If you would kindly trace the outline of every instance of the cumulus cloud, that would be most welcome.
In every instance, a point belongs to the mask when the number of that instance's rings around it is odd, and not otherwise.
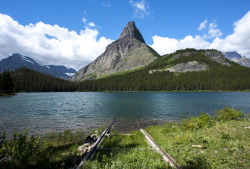
[[[209,26],[208,36],[205,37],[210,38],[212,38],[221,36],[222,34],[220,30],[220,29],[217,28],[217,24],[213,22],[214,23],[210,23]]]
[[[207,20],[206,18],[199,26],[198,29],[200,31],[206,28],[206,25],[208,21]]]
[[[154,49],[161,55],[166,54],[172,53],[180,49],[190,48],[203,49],[208,47],[209,46],[209,42],[205,41],[202,37],[198,35],[194,37],[190,35],[189,35],[182,39],[177,39],[165,37],[161,37],[156,35],[154,36],[153,37],[153,44],[150,46]]]
[[[210,23],[209,26],[208,31],[208,35],[204,36],[197,35],[195,36],[188,35],[182,39],[177,39],[166,37],[161,37],[157,35],[153,36],[153,44],[150,46],[153,48],[161,55],[171,53],[177,50],[182,49],[188,48],[205,49],[217,49],[224,52],[227,51],[236,51],[242,55],[247,57],[250,58],[250,47],[249,49],[250,43],[250,11],[249,11],[240,19],[234,23],[234,32],[230,35],[226,36],[223,40],[223,38],[219,38],[222,34],[218,28],[217,29],[217,24],[214,22]],[[207,41],[207,38],[212,38],[212,42]]]
[[[86,65],[92,61],[101,54],[105,50],[106,46],[112,42],[113,40],[103,37],[97,38],[99,33],[97,29],[86,27],[78,33],[74,31],[70,31],[66,28],[55,25],[51,25],[40,22],[35,24],[23,25],[20,24],[9,16],[8,15],[0,14],[0,59],[6,58],[14,53],[19,53],[31,57],[37,61],[41,64],[55,64],[57,65],[62,64],[66,66],[71,67],[78,69]],[[84,22],[86,18],[86,23],[87,21],[86,17],[83,21]]]
[[[96,26],[94,22],[89,22],[88,26],[89,25],[91,27],[95,27]]]
[[[135,18],[139,18],[143,19],[146,16],[150,14],[150,11],[148,2],[147,2],[144,0],[138,1],[130,0],[129,2],[133,8],[134,10],[134,16]]]

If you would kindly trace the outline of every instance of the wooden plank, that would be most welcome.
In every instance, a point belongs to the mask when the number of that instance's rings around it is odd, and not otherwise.
[[[151,145],[154,149],[155,148],[156,151],[162,155],[164,161],[168,162],[171,166],[172,167],[177,168],[175,169],[179,169],[181,168],[174,160],[174,159],[167,154],[153,139],[145,130],[141,128],[140,130],[145,136],[145,137]]]
[[[81,162],[76,169],[80,169],[84,164],[86,161],[87,160],[90,158],[93,153],[95,153],[97,147],[102,141],[105,135],[110,132],[111,127],[113,122],[113,119],[111,119],[110,123],[108,125],[107,130],[106,128],[98,138],[96,142],[92,145],[89,151]]]

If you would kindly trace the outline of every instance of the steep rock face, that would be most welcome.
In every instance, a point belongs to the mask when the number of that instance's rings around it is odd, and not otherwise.
[[[144,39],[140,32],[135,25],[136,24],[132,21],[130,22],[124,27],[123,31],[120,36],[119,39],[130,38],[134,38],[142,42],[143,43],[145,43]]]
[[[145,66],[154,60],[158,55],[153,49],[145,44],[142,36],[139,30],[135,26],[134,22],[129,22],[125,27],[121,34],[119,39],[107,46],[107,47],[104,53],[91,63],[85,67],[79,70],[75,75],[71,77],[71,80],[76,80],[80,81],[90,79],[95,79],[101,77],[107,76],[115,73],[128,70],[132,70],[137,68]]]

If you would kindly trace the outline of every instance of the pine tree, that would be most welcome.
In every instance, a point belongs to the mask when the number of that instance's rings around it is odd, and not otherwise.
[[[15,89],[15,86],[12,79],[9,71],[4,71],[2,75],[1,76],[1,89],[2,93],[7,94],[13,94]]]

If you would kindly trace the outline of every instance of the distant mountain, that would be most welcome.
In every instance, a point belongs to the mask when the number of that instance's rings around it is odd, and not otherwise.
[[[159,55],[152,48],[145,44],[143,37],[133,21],[130,21],[125,27],[118,40],[108,45],[104,53],[98,57],[98,58],[88,65],[79,70],[75,75],[71,77],[71,80],[80,81],[91,79],[97,79],[102,77],[106,77],[110,75],[133,70],[144,67],[156,59]]]
[[[239,58],[241,59],[231,60],[241,65],[246,67],[250,67],[250,59],[249,59],[244,56],[245,57]]]
[[[240,54],[235,51],[231,51],[233,52],[225,52],[222,54],[226,55],[224,56],[230,60],[235,60],[243,58],[242,57]]]
[[[225,56],[226,57],[230,60],[235,62],[241,65],[246,67],[250,67],[250,59],[246,58],[247,57],[242,57],[240,54],[235,51],[231,52],[225,52],[223,53]]]
[[[27,56],[24,56],[18,53],[8,56],[10,57],[1,60],[0,63],[0,72],[2,72],[5,70],[7,70],[14,71],[15,69],[24,67],[38,71],[42,73],[50,75],[54,77],[57,77],[66,79],[75,74],[76,70],[75,70],[71,68],[69,69],[64,66],[60,65],[46,65],[42,66],[40,65],[35,61],[31,58]]]
[[[17,68],[25,67],[30,69],[37,70],[41,67],[40,65],[31,58],[26,56],[21,55],[18,53],[17,53],[10,56],[9,57],[1,60],[0,63],[0,72],[4,72],[2,71],[7,70],[13,71]]]

